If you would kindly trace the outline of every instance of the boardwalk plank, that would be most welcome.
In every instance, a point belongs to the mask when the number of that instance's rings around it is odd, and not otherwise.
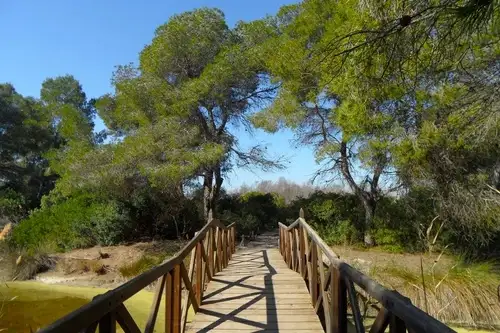
[[[232,331],[255,332],[296,332],[309,333],[324,332],[320,322],[313,308],[307,287],[301,275],[291,270],[284,262],[278,249],[272,248],[254,248],[235,252],[227,268],[215,275],[205,291],[200,310],[187,328],[187,332],[228,332]]]

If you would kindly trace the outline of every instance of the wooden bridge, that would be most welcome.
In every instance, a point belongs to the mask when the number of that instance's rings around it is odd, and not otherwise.
[[[100,333],[115,333],[118,324],[125,333],[180,332],[299,332],[305,333],[320,332],[337,333],[352,332],[363,333],[368,329],[370,333],[381,333],[387,330],[392,333],[420,333],[456,332],[411,304],[410,300],[396,292],[387,289],[341,260],[305,221],[301,210],[300,216],[290,227],[279,223],[279,237],[259,238],[248,247],[236,250],[236,233],[234,224],[227,226],[215,219],[206,224],[187,245],[172,258],[118,287],[104,294],[40,331],[44,333],[95,332],[98,328]],[[148,321],[141,331],[123,302],[154,282],[156,289]],[[373,307],[378,313],[368,328],[360,309],[359,301],[370,297],[378,302]],[[165,327],[155,327],[157,316],[164,296]],[[187,324],[188,311],[191,307],[197,315]],[[184,263],[190,255],[189,267]]]

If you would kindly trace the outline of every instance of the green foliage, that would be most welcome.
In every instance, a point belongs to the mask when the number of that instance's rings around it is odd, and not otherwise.
[[[133,226],[117,203],[101,201],[87,195],[83,195],[65,200],[52,206],[34,211],[30,216],[15,227],[12,233],[11,240],[15,246],[29,250],[33,250],[40,246],[49,244],[54,246],[56,250],[66,250],[74,248],[91,246],[97,244],[109,245],[129,238],[132,231]]]
[[[7,189],[0,190],[0,216],[7,216],[12,219],[17,220],[23,213],[23,207],[25,204],[25,199],[21,193],[17,192],[12,189],[7,188]]]

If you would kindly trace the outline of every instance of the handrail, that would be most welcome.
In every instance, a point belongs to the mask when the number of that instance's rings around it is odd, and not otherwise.
[[[370,333],[382,333],[390,324],[392,332],[414,332],[437,333],[449,333],[456,332],[443,323],[411,304],[410,300],[397,292],[389,290],[345,262],[327,245],[310,225],[304,220],[304,213],[301,208],[300,216],[295,222],[288,226],[278,222],[279,229],[280,251],[285,261],[290,268],[300,273],[308,283],[313,305],[318,313],[323,307],[324,323],[327,333],[336,332],[347,332],[347,310],[348,298],[350,303],[357,333],[365,333],[354,284],[358,286],[375,299],[381,303],[381,307],[375,321],[371,326]],[[327,270],[325,274],[325,265]]]
[[[141,332],[124,305],[125,301],[152,283],[158,281],[149,319],[144,332],[152,333],[155,323],[164,287],[165,289],[166,307],[165,332],[179,332],[184,331],[188,308],[192,305],[196,312],[201,302],[205,285],[215,273],[226,267],[230,258],[235,251],[235,224],[233,223],[226,227],[220,220],[212,219],[179,251],[174,256],[116,288],[96,297],[89,303],[72,312],[39,331],[41,333],[94,332],[99,324],[99,332],[116,332],[116,320],[125,332]],[[191,251],[191,260],[188,272],[184,264],[184,260]],[[183,300],[181,299],[182,287],[182,281],[189,295]],[[192,281],[195,274],[197,281]]]

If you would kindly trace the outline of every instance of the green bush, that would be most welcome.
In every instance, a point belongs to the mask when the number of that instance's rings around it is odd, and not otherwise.
[[[45,208],[36,210],[26,219],[20,222],[13,230],[10,240],[11,244],[17,247],[30,250],[49,244],[54,246],[55,250],[62,251],[80,247],[86,247],[98,244],[110,245],[125,238],[131,227],[122,211],[116,202],[100,201],[91,196],[83,195],[68,199],[64,201]]]
[[[385,228],[379,228],[374,230],[373,236],[376,244],[379,245],[390,245],[399,244],[400,239],[400,235],[398,231],[393,229]]]
[[[359,237],[358,232],[349,220],[343,220],[341,221],[336,221],[327,225],[321,224],[313,224],[313,227],[317,230],[319,234],[328,244],[333,245],[349,245],[355,243]]]

